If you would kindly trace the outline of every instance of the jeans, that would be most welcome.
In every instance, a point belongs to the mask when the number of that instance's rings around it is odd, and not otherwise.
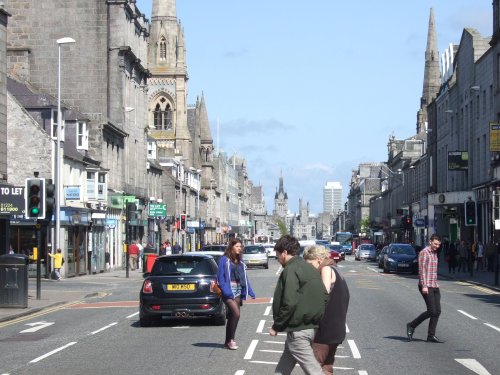
[[[428,294],[426,295],[422,293],[422,289],[419,284],[419,290],[427,306],[427,310],[421,314],[410,323],[411,327],[415,328],[419,325],[425,320],[429,318],[428,336],[434,336],[436,332],[436,329],[439,317],[441,313],[440,296],[440,292],[439,288],[428,288]]]
[[[313,352],[312,344],[315,334],[315,329],[306,329],[293,332],[287,332],[287,336],[284,351],[275,369],[275,374],[287,375],[291,374],[296,364],[298,363],[306,375],[322,375],[322,369],[319,363],[316,359]]]

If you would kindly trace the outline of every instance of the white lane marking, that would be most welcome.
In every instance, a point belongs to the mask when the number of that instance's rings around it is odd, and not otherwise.
[[[239,370],[235,372],[235,375],[242,375],[246,372],[243,370]]]
[[[342,370],[354,370],[354,368],[345,367],[341,367],[333,366],[333,369]],[[337,357],[336,355],[335,357]]]
[[[27,323],[26,325],[30,326],[33,328],[29,328],[22,331],[19,333],[32,333],[49,326],[54,324],[54,322],[50,322],[40,321],[42,322]]]
[[[350,331],[346,323],[346,333],[350,333]]]
[[[353,358],[355,358],[360,359],[361,357],[360,353],[354,341],[355,340],[347,340],[352,353],[353,353]]]
[[[268,316],[270,313],[272,306],[268,306],[267,308],[266,306],[266,309],[264,313],[265,316]]]
[[[348,272],[352,273],[356,273],[359,271],[354,270],[350,270]]]
[[[284,345],[285,343],[286,342],[272,341],[265,340],[262,342],[273,344],[279,344]]]
[[[139,314],[139,312],[137,312],[135,313],[130,315],[125,318],[128,318],[126,319],[131,318]]]
[[[358,375],[368,375],[368,372],[364,370],[359,370],[358,373]]]
[[[50,352],[45,354],[30,361],[30,363],[36,363],[52,355],[69,347],[77,343],[78,342],[71,342],[67,344]]]
[[[280,275],[280,273],[281,273],[283,268],[282,268],[281,264],[280,267],[277,269],[276,274],[276,275]]]
[[[266,321],[264,320],[260,320],[259,324],[257,328],[256,333],[263,333],[263,331]]]
[[[244,357],[244,359],[251,359],[258,343],[258,340],[252,340],[252,341],[250,344]]]
[[[497,327],[493,325],[488,323],[484,323],[485,325],[499,332],[500,332],[500,328]]]
[[[477,320],[477,318],[469,314],[462,310],[456,310],[459,312],[464,315],[473,320]]]
[[[271,304],[273,304],[273,301],[274,297],[272,297],[269,302]]]
[[[277,365],[278,363],[279,362],[275,362],[261,361],[248,361],[251,363],[267,364],[272,365]]]
[[[103,331],[117,324],[117,322],[113,322],[115,323],[112,323],[97,330],[90,333],[90,335],[93,335]]]
[[[277,350],[261,349],[263,350],[259,350],[259,352],[277,353],[283,353],[283,351],[281,350]],[[339,356],[335,355],[335,359],[336,358]]]
[[[472,371],[479,375],[491,375],[477,360],[473,359],[455,359],[456,361]]]

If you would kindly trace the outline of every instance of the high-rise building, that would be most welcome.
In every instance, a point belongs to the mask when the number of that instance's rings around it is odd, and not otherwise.
[[[342,211],[342,186],[340,182],[327,182],[323,190],[323,212],[331,213],[335,215]]]

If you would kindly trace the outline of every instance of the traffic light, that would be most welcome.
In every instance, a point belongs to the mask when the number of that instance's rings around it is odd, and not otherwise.
[[[46,218],[50,221],[52,217],[55,206],[55,185],[53,184],[51,179],[47,179],[45,185],[45,213]]]
[[[28,219],[45,219],[45,178],[27,178],[25,182],[25,217]]]
[[[411,215],[406,215],[405,222],[405,228],[407,229],[411,229],[412,227],[412,219]]]
[[[185,230],[186,228],[186,216],[185,214],[181,214],[181,230]]]
[[[476,202],[471,200],[466,202],[465,203],[465,225],[468,226],[475,226],[476,224]]]

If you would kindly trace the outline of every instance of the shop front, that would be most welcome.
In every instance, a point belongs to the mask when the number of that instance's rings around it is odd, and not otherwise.
[[[65,207],[61,209],[61,217],[60,221],[63,234],[62,244],[65,244],[63,251],[65,262],[63,272],[63,276],[69,277],[85,275],[87,272],[88,259],[87,258],[88,238],[90,219],[89,221],[90,211],[84,209]]]

